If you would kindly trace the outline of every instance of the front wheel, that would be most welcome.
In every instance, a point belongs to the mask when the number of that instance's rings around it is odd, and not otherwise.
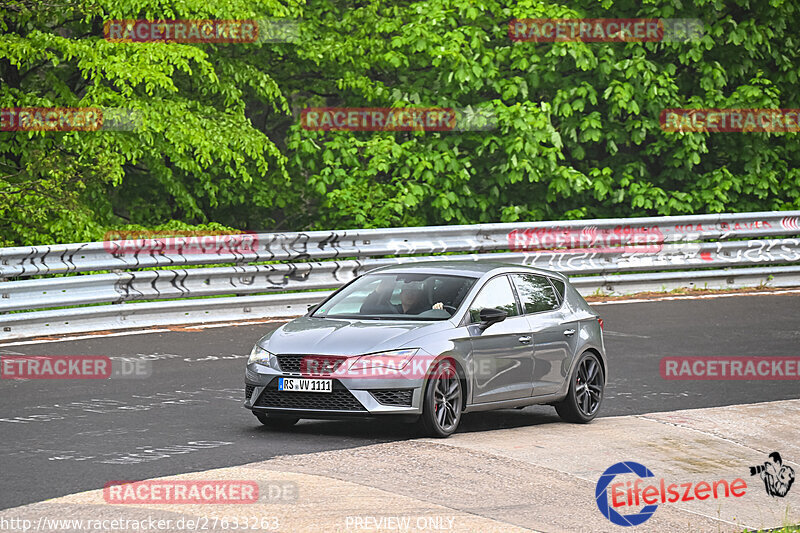
[[[294,426],[299,420],[299,418],[286,416],[270,415],[263,413],[253,413],[262,424],[269,427],[277,429],[285,429]]]
[[[585,352],[580,359],[571,378],[567,396],[561,401],[555,404],[556,411],[564,421],[576,423],[588,423],[596,417],[603,397],[604,385],[604,375],[602,367],[596,355],[591,352]]]
[[[434,369],[428,381],[423,398],[423,412],[420,423],[425,433],[430,436],[442,438],[447,437],[456,431],[460,421],[462,406],[462,385],[455,367],[451,361],[441,361]]]

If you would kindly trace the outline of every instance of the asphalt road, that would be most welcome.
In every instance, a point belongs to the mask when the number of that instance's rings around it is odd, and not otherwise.
[[[274,324],[217,328],[187,332],[152,333],[40,344],[0,345],[0,355],[100,355],[152,360],[153,375],[146,379],[0,381],[0,508],[6,508],[99,487],[112,480],[135,480],[247,463],[281,455],[296,455],[413,438],[417,435],[412,427],[377,421],[303,421],[290,431],[269,431],[242,407],[244,362],[255,340]],[[800,338],[800,295],[768,295],[597,306],[605,321],[606,345],[612,367],[601,417],[797,398],[800,394],[796,381],[664,381],[659,374],[659,358],[670,355],[697,356],[732,355],[795,355]],[[558,420],[552,407],[539,406],[525,409],[464,415],[460,433],[548,423]]]

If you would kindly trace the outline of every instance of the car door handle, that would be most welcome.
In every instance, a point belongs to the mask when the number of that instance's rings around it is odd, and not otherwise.
[[[575,333],[575,329],[568,329],[563,332],[565,336],[571,336]]]
[[[518,340],[519,342],[525,344],[530,343],[532,338],[531,336],[522,336],[518,338]]]

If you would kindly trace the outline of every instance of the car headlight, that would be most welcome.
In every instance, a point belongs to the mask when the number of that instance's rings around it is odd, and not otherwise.
[[[273,354],[264,349],[260,345],[256,344],[251,351],[247,364],[258,363],[270,367],[270,359]]]
[[[370,354],[359,357],[350,368],[368,368],[379,367],[390,368],[396,370],[400,370],[404,368],[418,352],[420,348],[413,348],[409,349],[403,349]]]

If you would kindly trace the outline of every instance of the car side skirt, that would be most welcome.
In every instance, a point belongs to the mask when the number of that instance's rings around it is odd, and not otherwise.
[[[497,409],[513,408],[541,404],[545,404],[558,401],[564,398],[564,393],[555,393],[555,394],[521,398],[510,400],[505,400],[494,402],[489,402],[469,405],[462,411],[465,413],[472,412],[485,411]]]

